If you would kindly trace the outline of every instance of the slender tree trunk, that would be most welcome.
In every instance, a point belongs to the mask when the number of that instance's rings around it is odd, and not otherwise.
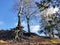
[[[26,16],[27,22],[28,34],[30,37],[30,14],[29,10],[30,0],[26,0]]]
[[[27,19],[27,24],[29,36],[30,36],[30,25],[29,21],[30,21],[28,17]]]

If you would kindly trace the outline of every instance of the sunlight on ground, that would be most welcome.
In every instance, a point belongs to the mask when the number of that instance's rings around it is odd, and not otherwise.
[[[8,43],[6,41],[0,40],[0,43]]]
[[[60,43],[59,41],[55,40],[51,40],[52,43],[57,44],[55,43]]]

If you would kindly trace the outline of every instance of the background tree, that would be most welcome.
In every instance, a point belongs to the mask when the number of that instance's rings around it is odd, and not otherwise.
[[[36,2],[37,6],[40,9],[40,15],[41,15],[42,21],[41,22],[43,24],[44,29],[40,31],[40,33],[45,32],[45,35],[48,32],[50,37],[51,37],[52,34],[54,38],[54,33],[53,33],[54,29],[56,29],[55,26],[59,24],[57,24],[59,19],[60,19],[58,18],[59,16],[56,14],[55,13],[58,12],[59,8],[58,8],[60,3],[58,2],[59,0],[57,1],[57,0],[55,0],[53,1],[53,0],[42,0],[42,1],[40,1],[40,3]],[[53,9],[57,9],[55,11],[52,12]],[[57,8],[56,7],[57,6]],[[49,11],[50,10],[50,11]],[[58,17],[57,17],[58,16]],[[60,22],[59,23],[60,23]]]

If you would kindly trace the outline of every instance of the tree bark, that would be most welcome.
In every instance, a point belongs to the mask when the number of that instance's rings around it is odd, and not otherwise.
[[[30,25],[29,20],[30,22],[29,18],[27,18],[27,21],[28,33],[30,37]]]

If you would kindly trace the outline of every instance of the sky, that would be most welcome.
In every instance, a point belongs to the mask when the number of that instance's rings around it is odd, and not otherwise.
[[[15,19],[16,15],[15,12],[14,14],[12,10],[13,6],[14,0],[7,0],[3,1],[5,0],[0,0],[0,29],[8,29],[14,27],[14,23],[17,21]]]

